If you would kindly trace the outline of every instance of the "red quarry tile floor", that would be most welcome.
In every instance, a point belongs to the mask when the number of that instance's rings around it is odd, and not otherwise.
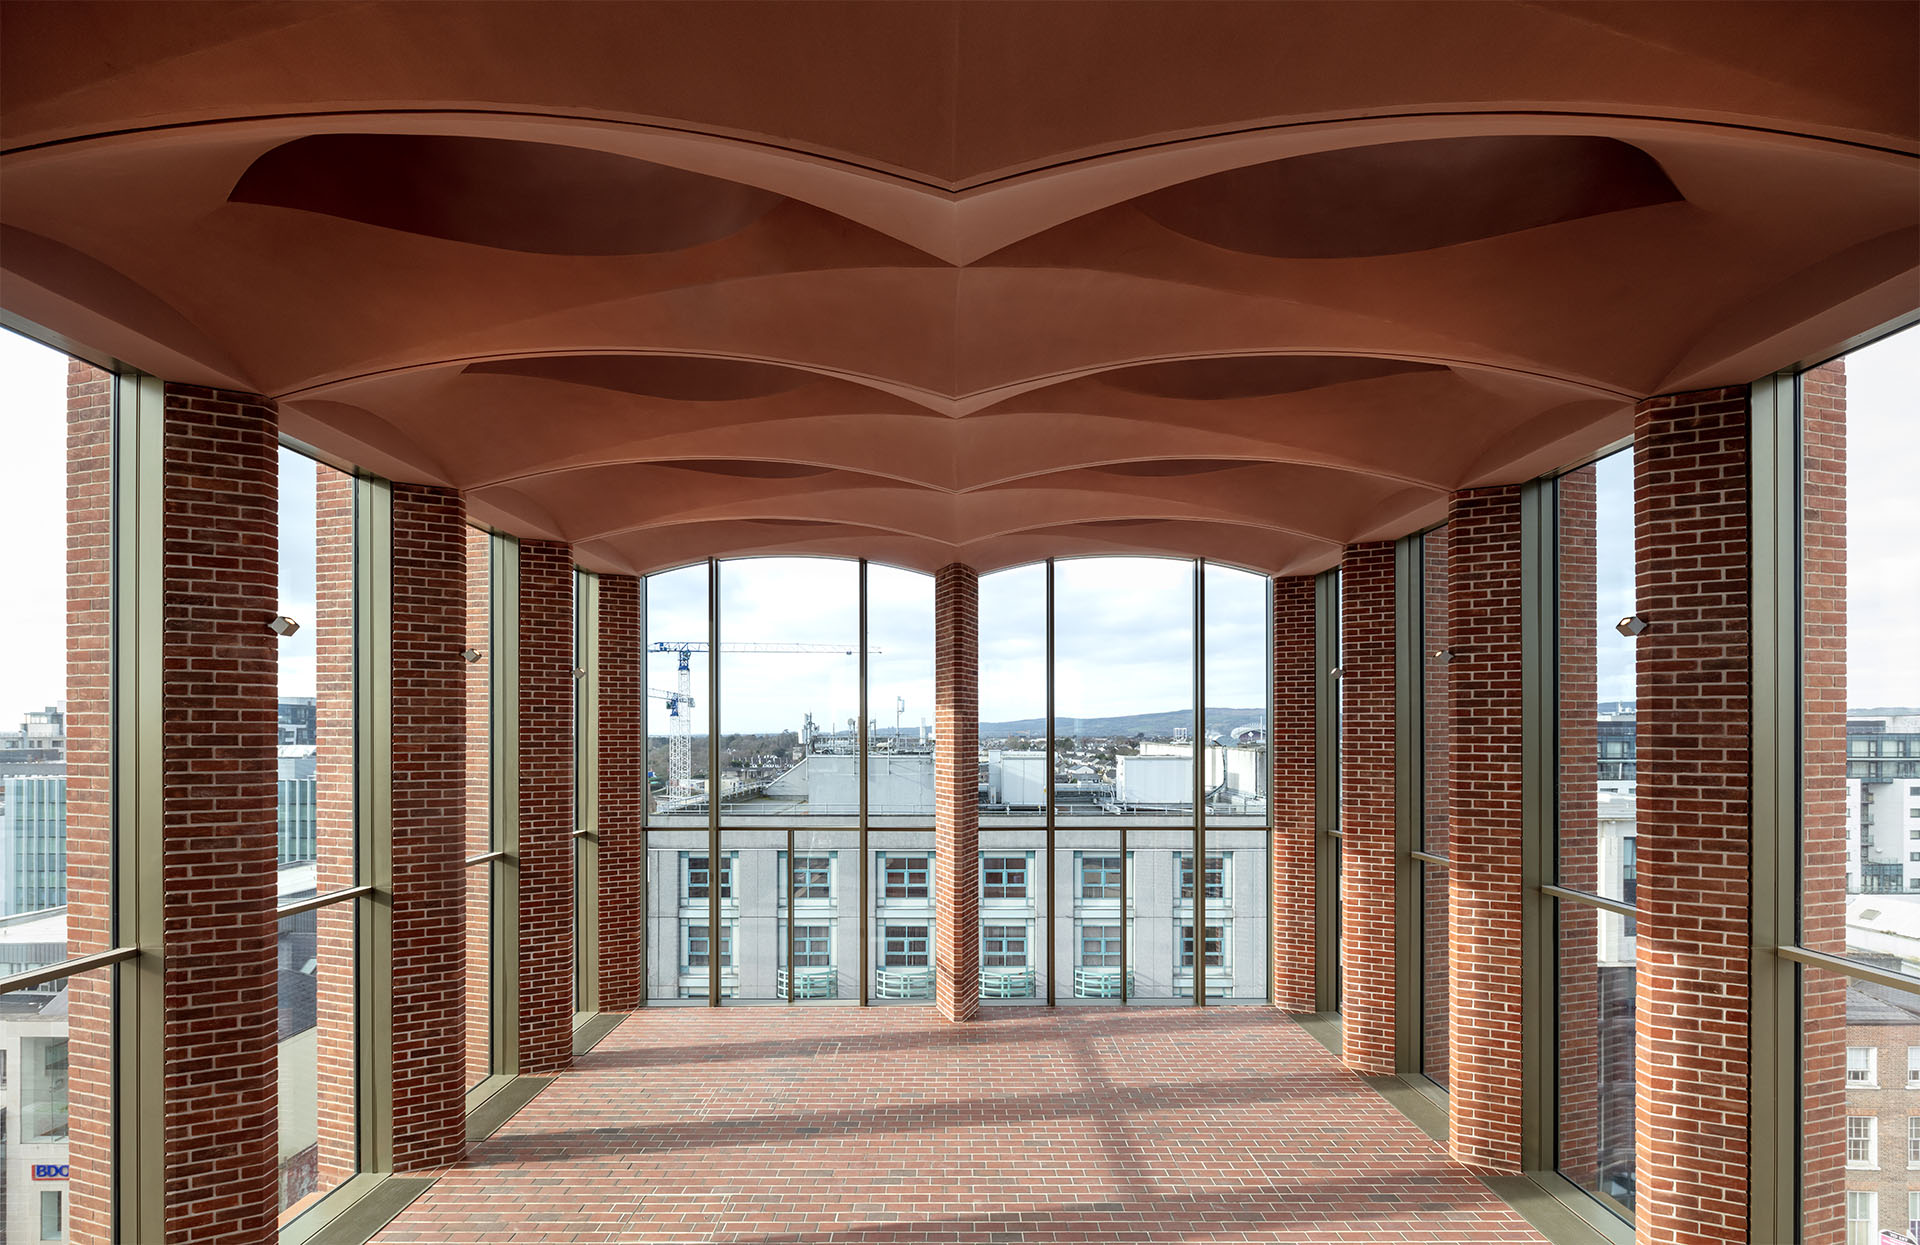
[[[753,1242],[762,1245],[878,1245],[961,1242],[989,1245],[1149,1242],[1437,1243],[1483,1245],[1545,1240],[1287,1017],[1265,1008],[993,1009],[978,1023],[943,1026],[930,1008],[768,1007],[657,1009],[633,1015],[374,1238],[383,1245],[423,1242]]]

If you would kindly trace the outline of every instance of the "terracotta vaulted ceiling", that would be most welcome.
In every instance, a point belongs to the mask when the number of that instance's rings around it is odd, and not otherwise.
[[[0,8],[0,304],[14,324],[163,377],[274,396],[287,433],[330,456],[388,476],[464,489],[476,518],[517,535],[570,541],[589,568],[640,573],[708,556],[766,552],[856,554],[923,569],[1095,552],[1200,554],[1279,574],[1323,569],[1346,543],[1399,536],[1440,518],[1451,490],[1523,480],[1619,440],[1640,397],[1739,382],[1817,358],[1920,307],[1920,4],[1707,4],[54,4]]]

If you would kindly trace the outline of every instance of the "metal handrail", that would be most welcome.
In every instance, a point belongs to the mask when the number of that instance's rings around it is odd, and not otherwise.
[[[55,964],[10,975],[0,979],[0,995],[28,989],[81,974],[91,970],[132,960],[141,953],[138,947],[126,946],[74,957]]]

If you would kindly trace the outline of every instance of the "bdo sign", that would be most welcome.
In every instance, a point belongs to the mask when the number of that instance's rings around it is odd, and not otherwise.
[[[31,1178],[36,1181],[67,1180],[69,1176],[69,1164],[34,1164],[32,1168]]]

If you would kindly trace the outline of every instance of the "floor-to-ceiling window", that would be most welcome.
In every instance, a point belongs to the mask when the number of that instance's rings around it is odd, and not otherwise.
[[[344,1182],[358,1167],[358,1029],[356,999],[356,889],[359,879],[359,813],[356,783],[356,483],[352,476],[283,448],[279,468],[279,559],[281,616],[290,623],[278,643],[281,732],[279,775],[282,794],[311,787],[315,824],[311,838],[283,839],[279,870],[279,1081],[281,1206],[289,1216]]]
[[[1162,558],[1105,557],[1061,560],[989,574],[981,579],[980,643],[982,786],[980,911],[983,996],[990,1000],[1120,1002],[1258,1001],[1269,996],[1268,902],[1270,599],[1266,578],[1225,566]]]
[[[1413,868],[1419,1005],[1418,1032],[1419,1070],[1444,1088],[1449,1077],[1449,790],[1451,726],[1448,673],[1456,657],[1450,645],[1448,529],[1442,526],[1419,536],[1417,567],[1418,650],[1418,759],[1420,819],[1415,831],[1416,860]]]
[[[1912,1233],[1920,1191],[1920,555],[1912,483],[1920,464],[1920,331],[1909,329],[1800,375],[1784,395],[1798,416],[1799,860],[1782,872],[1796,898],[1792,970],[1797,978],[1802,1240],[1809,1245],[1880,1245],[1883,1232]]]
[[[718,880],[709,858],[708,797],[711,757],[708,707],[710,652],[710,566],[699,564],[648,576],[644,581],[647,781],[647,912],[648,998],[657,1001],[708,999],[712,947],[709,888],[719,881],[724,902],[731,897],[731,868],[723,862]],[[730,963],[722,961],[723,991]]]
[[[1051,565],[1041,562],[982,576],[979,582],[980,895],[981,995],[986,1001],[1044,1002],[1060,985],[1052,970],[1052,930],[1049,924],[1051,844],[1048,733],[1048,608]]]
[[[469,529],[466,542],[467,584],[465,615],[466,646],[461,654],[465,669],[465,958],[464,975],[465,1025],[464,1064],[466,1085],[470,1090],[496,1070],[493,1049],[492,1007],[497,994],[494,978],[494,881],[501,864],[494,813],[494,675],[499,666],[492,623],[495,610],[494,537],[479,529]]]
[[[933,997],[935,888],[940,866],[933,844],[933,580],[924,574],[833,558],[749,558],[683,568],[647,577],[649,993],[655,999],[928,1001]]]
[[[108,665],[111,504],[108,488],[113,377],[90,369],[70,369],[66,355],[0,330],[0,515],[7,531],[6,606],[0,613],[0,980],[0,1150],[0,1240],[68,1241],[74,1188],[84,1186],[101,1198],[112,1178],[113,967],[60,967],[113,946],[116,939],[111,861],[110,781],[105,761],[112,730]],[[69,421],[68,385],[98,397],[92,409],[83,399]]]
[[[1555,754],[1557,758],[1553,875],[1556,1105],[1555,1164],[1563,1175],[1630,1217],[1634,1198],[1635,958],[1631,889],[1635,818],[1634,737],[1636,684],[1633,453],[1628,448],[1561,475],[1553,482],[1556,511]]]

